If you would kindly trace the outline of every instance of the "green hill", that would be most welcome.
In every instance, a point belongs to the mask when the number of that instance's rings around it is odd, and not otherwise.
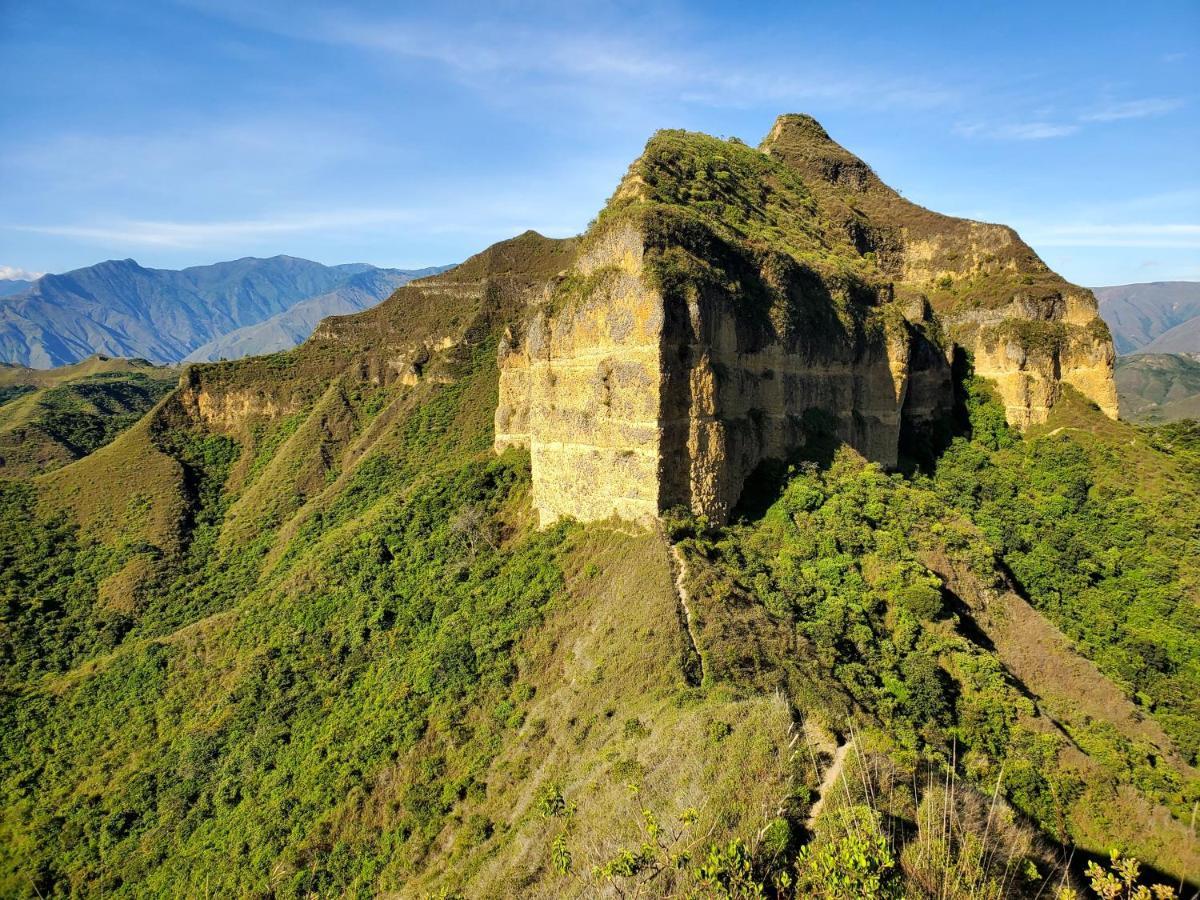
[[[617,520],[537,528],[528,451],[493,452],[498,349],[533,311],[570,293],[581,242],[523,233],[440,275],[403,286],[377,308],[324,321],[307,343],[286,353],[189,367],[175,390],[134,425],[78,462],[33,478],[0,480],[0,894],[5,896],[800,897],[1045,897],[1082,880],[1083,863],[1116,847],[1141,859],[1150,880],[1195,879],[1200,854],[1188,821],[1200,796],[1200,644],[1196,534],[1200,532],[1200,437],[1184,426],[1144,429],[1110,419],[1068,387],[1044,424],[1016,432],[987,382],[957,370],[957,410],[943,422],[946,440],[888,473],[839,442],[820,416],[809,416],[805,452],[761,478],[742,516],[721,527],[680,508],[652,529]],[[676,190],[670,204],[698,203],[782,254],[793,241],[825,273],[866,267],[809,207],[754,218],[752,170],[732,203]],[[663,219],[661,262],[693,264]],[[651,146],[664,154],[684,138],[672,132]]]
[[[178,369],[154,366],[145,361],[92,356],[82,362],[49,370],[38,370],[4,364],[0,366],[0,477],[30,475],[56,468],[86,455],[110,441],[135,422],[177,384]]]

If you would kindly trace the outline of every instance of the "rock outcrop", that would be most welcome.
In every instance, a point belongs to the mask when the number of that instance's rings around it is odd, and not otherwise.
[[[1048,268],[1012,228],[941,215],[913,204],[888,187],[861,161],[831,140],[818,123],[806,116],[781,116],[759,149],[794,169],[811,189],[828,221],[845,229],[858,252],[872,257],[883,274],[893,279],[897,296],[928,298],[950,342],[970,352],[975,373],[995,381],[1012,424],[1023,427],[1044,421],[1063,384],[1070,384],[1115,418],[1118,406],[1112,372],[1115,355],[1109,330],[1097,313],[1097,301],[1089,290],[1072,285]]]
[[[782,116],[761,148],[684,132],[660,132],[650,141],[586,236],[572,267],[551,281],[520,326],[509,330],[500,348],[495,447],[526,446],[531,452],[535,505],[544,524],[559,518],[650,520],[679,505],[718,521],[727,519],[756,470],[836,436],[887,467],[896,464],[902,437],[945,422],[954,406],[950,364],[959,348],[970,353],[977,373],[995,381],[1013,424],[1043,422],[1063,383],[1071,384],[1115,416],[1111,342],[1089,293],[1058,278],[1010,229],[936,215],[902,199],[806,116]]]

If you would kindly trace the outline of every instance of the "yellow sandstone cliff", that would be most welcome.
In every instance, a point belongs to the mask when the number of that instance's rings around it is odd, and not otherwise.
[[[651,140],[581,243],[573,264],[550,281],[500,347],[495,449],[524,445],[531,453],[535,505],[544,524],[561,517],[649,521],[676,505],[720,521],[728,517],[759,467],[788,460],[819,440],[835,436],[884,466],[895,465],[904,438],[947,422],[953,407],[951,368],[957,355],[968,355],[976,373],[994,381],[1013,425],[1043,422],[1067,383],[1116,416],[1112,343],[1091,294],[1060,279],[1007,227],[941,216],[903,200],[806,116],[784,116],[759,149],[687,132],[661,132]]]

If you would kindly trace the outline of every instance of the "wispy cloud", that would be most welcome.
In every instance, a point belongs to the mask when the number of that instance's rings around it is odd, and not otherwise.
[[[1031,121],[974,121],[962,122],[954,126],[954,132],[961,137],[1024,141],[1052,139],[1078,134],[1085,126],[1166,115],[1184,106],[1186,102],[1180,98],[1155,97],[1108,103],[1078,114],[1040,117]]]
[[[1038,121],[994,124],[986,123],[962,123],[954,127],[955,134],[968,138],[981,137],[996,139],[1025,141],[1050,139],[1072,135],[1080,130],[1080,126],[1073,124]]]
[[[335,13],[301,4],[284,15],[221,0],[187,0],[190,4],[248,27],[295,40],[339,46],[398,60],[428,61],[444,67],[447,74],[474,90],[502,100],[512,97],[514,82],[576,93],[584,100],[604,104],[617,98],[628,108],[659,98],[720,107],[743,107],[759,103],[798,103],[814,100],[866,109],[894,108],[929,109],[945,105],[960,96],[955,87],[912,75],[873,73],[865,65],[849,70],[830,66],[813,57],[806,65],[803,54],[790,54],[784,59],[760,53],[748,64],[746,55],[722,44],[671,41],[668,28],[650,28],[642,21],[619,21],[596,14],[585,23],[565,12],[539,26],[514,25],[510,17],[478,17],[448,25],[407,15],[365,15],[340,9]]]
[[[32,272],[22,268],[4,265],[0,265],[0,280],[24,280],[31,281],[41,277],[45,273],[39,272]]]
[[[1132,223],[1128,224],[1087,224],[1048,226],[1031,229],[1023,235],[1033,246],[1068,247],[1143,247],[1200,248],[1200,224],[1154,224]]]
[[[1184,106],[1184,100],[1176,98],[1147,98],[1111,104],[1080,116],[1081,122],[1107,122],[1161,116]]]
[[[240,245],[280,235],[343,233],[363,229],[373,230],[394,226],[420,230],[424,234],[484,235],[494,239],[519,233],[531,226],[521,206],[501,201],[497,203],[472,203],[462,209],[447,205],[425,208],[352,209],[279,215],[267,218],[219,221],[179,221],[116,219],[108,222],[53,224],[8,224],[0,227],[16,231],[79,239],[105,244],[181,249]],[[565,236],[577,233],[580,223],[542,222],[537,226],[548,235]]]
[[[138,220],[116,220],[110,223],[88,224],[37,225],[19,224],[4,226],[14,230],[49,235],[146,246],[190,248],[282,234],[320,231],[394,223],[410,223],[419,217],[411,210],[350,210],[282,216],[262,219],[201,222],[185,222]]]

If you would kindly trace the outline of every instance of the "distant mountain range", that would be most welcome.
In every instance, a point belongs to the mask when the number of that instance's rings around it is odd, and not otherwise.
[[[1175,281],[1133,284],[1092,288],[1099,302],[1099,310],[1113,334],[1118,354],[1143,353],[1200,353],[1200,282]]]
[[[295,257],[278,256],[267,259],[248,258],[179,270],[144,268],[132,259],[108,261],[60,275],[46,275],[21,290],[0,297],[0,361],[43,369],[73,363],[95,354],[117,357],[141,357],[156,363],[174,363],[187,359],[229,358],[285,349],[305,339],[322,316],[358,311],[387,297],[398,287],[416,278],[444,271],[446,267],[411,270],[382,269],[362,263],[328,266]]]
[[[444,271],[446,266],[414,271],[375,269],[358,273],[333,290],[301,300],[287,309],[260,322],[236,329],[210,341],[190,353],[184,361],[212,361],[238,358],[289,349],[306,340],[323,318],[361,311],[376,304],[388,296],[399,286],[411,280]]]
[[[1093,288],[1101,315],[1109,325],[1118,355],[1114,375],[1122,418],[1135,422],[1152,424],[1200,417],[1200,282],[1173,281],[1131,284]]]
[[[1121,416],[1128,420],[1141,423],[1154,424],[1188,418],[1200,420],[1200,354],[1159,354],[1139,353],[1118,357],[1114,375],[1118,390]]]
[[[1121,418],[1136,422],[1152,424],[1200,417],[1200,283],[1176,281],[1133,284],[1092,288],[1099,302],[1099,311],[1110,327],[1118,355],[1114,376],[1118,392]]]

